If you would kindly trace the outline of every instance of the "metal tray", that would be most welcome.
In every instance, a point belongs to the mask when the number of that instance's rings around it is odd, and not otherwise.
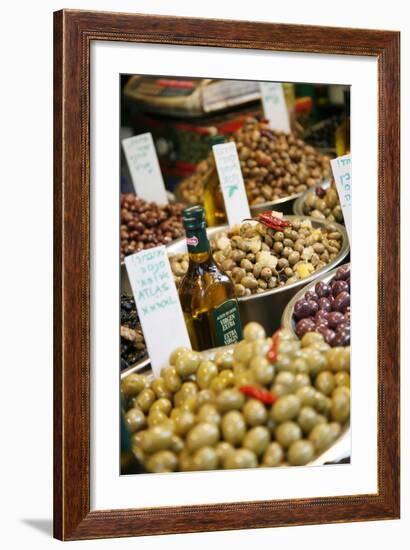
[[[312,291],[314,288],[317,282],[321,281],[327,283],[332,280],[336,273],[338,268],[342,266],[338,266],[338,267],[328,272],[322,276],[315,279],[315,280],[295,294],[286,306],[283,312],[281,323],[283,327],[290,330],[295,335],[294,328],[293,314],[295,303],[304,296],[307,291]],[[350,263],[346,263],[342,265],[345,266],[350,266]]]
[[[322,269],[305,278],[294,283],[283,287],[277,288],[258,294],[238,298],[240,310],[241,320],[243,326],[251,321],[257,321],[264,327],[267,334],[271,334],[280,326],[282,313],[288,302],[299,290],[318,278],[319,275],[326,273],[341,264],[345,259],[349,252],[349,244],[347,234],[345,228],[339,224],[333,223],[343,235],[343,242],[341,251],[339,255]],[[186,246],[185,239],[183,238],[167,246],[168,254],[173,254],[186,252]],[[130,294],[132,293],[126,270],[125,265],[121,265],[121,291]],[[290,215],[285,217],[285,219],[293,220],[298,219],[307,219],[312,223],[313,227],[325,227],[328,222],[303,216]],[[221,226],[208,229],[207,232],[210,238],[216,235],[220,232],[228,229],[228,226]]]

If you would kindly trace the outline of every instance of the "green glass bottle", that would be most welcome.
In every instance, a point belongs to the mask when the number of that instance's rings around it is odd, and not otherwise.
[[[192,347],[197,351],[232,344],[242,339],[242,332],[238,304],[234,291],[234,285],[230,277],[220,270],[213,259],[207,234],[204,210],[201,206],[194,206],[183,210],[183,221],[186,233],[189,258],[189,266],[179,288],[179,295]]]

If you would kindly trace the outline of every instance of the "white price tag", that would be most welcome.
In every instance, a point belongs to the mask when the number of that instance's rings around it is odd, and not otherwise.
[[[191,345],[178,295],[165,246],[161,246],[141,251],[126,257],[125,262],[129,280],[131,285],[153,370],[155,376],[159,377],[161,368],[168,365],[169,356],[176,347],[183,346],[191,349]]]
[[[157,156],[153,140],[150,132],[127,138],[122,140],[122,144],[136,194],[140,197],[147,201],[153,201],[159,204],[168,204],[168,199]]]
[[[264,113],[265,118],[269,120],[269,124],[272,129],[289,133],[291,132],[288,109],[286,103],[282,83],[264,82],[260,83],[261,96]]]
[[[235,142],[228,142],[212,146],[215,159],[218,175],[222,191],[229,225],[233,225],[241,223],[243,219],[251,217],[247,196],[238,156]]]
[[[349,237],[350,243],[352,238],[352,168],[351,155],[349,154],[331,160],[331,166],[337,189],[341,206],[343,213],[345,226]]]

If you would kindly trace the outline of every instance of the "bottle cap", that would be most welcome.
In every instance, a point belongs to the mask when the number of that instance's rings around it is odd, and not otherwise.
[[[205,228],[206,226],[205,213],[203,207],[197,205],[184,209],[183,214],[183,222],[185,229],[196,229]]]

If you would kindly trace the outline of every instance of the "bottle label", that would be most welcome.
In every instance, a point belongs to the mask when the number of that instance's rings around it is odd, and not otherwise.
[[[215,342],[216,346],[221,346],[233,344],[242,339],[242,333],[240,317],[238,303],[234,298],[223,303],[212,311],[212,318],[215,334]]]
[[[196,231],[190,230],[186,231],[187,236],[186,240],[188,249],[188,252],[196,254],[209,251],[209,243],[205,227],[204,229],[194,230]]]

